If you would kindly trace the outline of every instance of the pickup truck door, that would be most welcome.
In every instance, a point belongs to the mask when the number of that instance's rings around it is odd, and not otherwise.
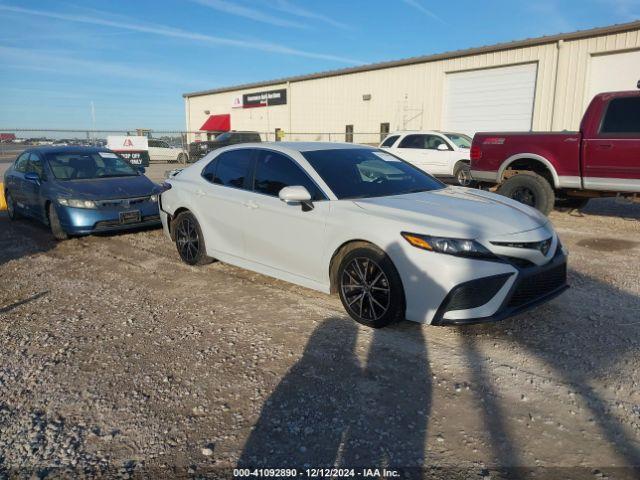
[[[619,97],[611,100],[604,110],[604,115],[598,133],[592,138],[583,138],[583,169],[584,185],[585,189],[640,192],[640,97]]]

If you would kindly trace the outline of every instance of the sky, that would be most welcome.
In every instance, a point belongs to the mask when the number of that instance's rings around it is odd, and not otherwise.
[[[440,2],[429,0],[135,0],[0,1],[0,128],[120,129],[150,128],[157,130],[178,130],[186,128],[182,93],[448,51],[632,21],[640,18],[640,0],[471,0]]]

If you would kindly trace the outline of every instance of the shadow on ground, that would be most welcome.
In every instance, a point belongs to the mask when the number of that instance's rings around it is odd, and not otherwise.
[[[472,326],[460,330],[467,358],[471,366],[473,381],[482,387],[479,393],[478,405],[483,407],[482,414],[496,457],[501,467],[519,465],[518,443],[527,440],[512,438],[504,421],[497,395],[486,372],[484,356],[479,353],[478,346],[483,336],[502,339],[525,351],[531,356],[545,363],[554,373],[557,380],[566,383],[590,412],[604,439],[617,454],[618,459],[611,459],[619,465],[640,467],[640,441],[629,426],[624,426],[615,415],[611,404],[602,393],[591,386],[596,381],[605,386],[617,372],[617,367],[627,362],[630,355],[637,355],[640,345],[640,298],[575,271],[570,271],[572,289],[552,303],[502,323]],[[629,470],[616,472],[621,478],[632,478],[640,472]],[[613,310],[604,303],[612,300],[620,307]],[[632,378],[629,383],[638,382]]]
[[[339,466],[418,466],[424,464],[424,448],[431,401],[431,376],[421,325],[405,322],[392,328],[374,331],[366,362],[361,364],[354,352],[358,328],[350,319],[328,319],[320,323],[311,336],[301,359],[290,370],[264,405],[259,419],[245,446],[238,465],[247,467],[266,466],[326,467]],[[405,337],[417,349],[411,357],[398,353],[394,345]]]
[[[36,222],[24,219],[11,221],[6,212],[0,212],[0,266],[10,261],[35,254],[45,252],[54,248],[56,244],[48,229],[44,226]]]

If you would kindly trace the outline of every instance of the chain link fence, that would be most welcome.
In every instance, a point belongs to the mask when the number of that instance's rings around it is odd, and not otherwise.
[[[224,132],[215,132],[161,131],[141,129],[105,130],[87,130],[59,129],[61,130],[7,128],[0,130],[0,163],[12,162],[24,149],[35,146],[68,145],[111,147],[110,137],[135,136],[147,136],[150,163],[185,163],[196,160],[202,155],[192,154],[198,151],[195,144],[211,141]],[[305,142],[345,142],[378,145],[385,135],[384,133],[348,132],[294,132],[275,131],[271,132],[251,132],[259,135],[262,142],[286,141]]]

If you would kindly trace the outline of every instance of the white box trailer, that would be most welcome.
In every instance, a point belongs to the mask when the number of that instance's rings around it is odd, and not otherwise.
[[[150,158],[149,153],[148,138],[145,136],[107,136],[107,148],[118,154],[127,160],[133,165],[148,167]]]

